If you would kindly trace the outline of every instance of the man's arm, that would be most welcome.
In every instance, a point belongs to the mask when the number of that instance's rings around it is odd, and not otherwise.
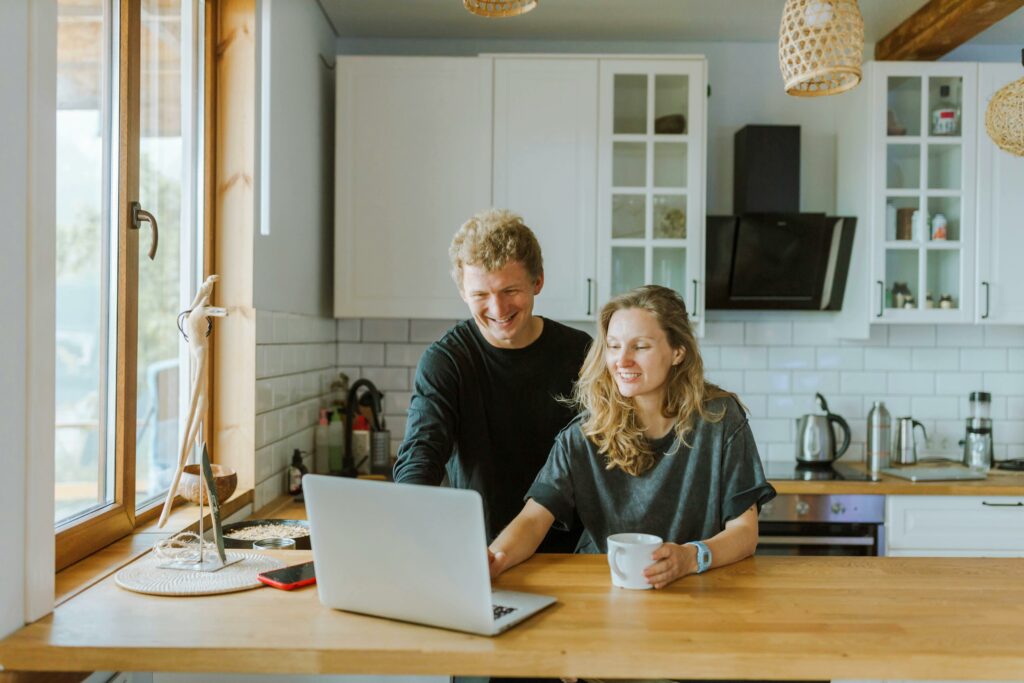
[[[393,474],[395,482],[432,485],[439,485],[444,478],[446,465],[452,453],[459,424],[459,412],[458,377],[452,358],[432,347],[425,352],[418,365],[408,415],[406,433],[399,449]]]

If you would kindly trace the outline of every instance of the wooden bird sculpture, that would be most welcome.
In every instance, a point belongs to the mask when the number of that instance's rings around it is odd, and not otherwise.
[[[189,411],[176,470],[165,501],[157,527],[163,527],[167,520],[188,455],[200,432],[208,406],[207,388],[208,384],[210,349],[208,335],[213,323],[207,318],[227,316],[227,311],[223,308],[210,306],[213,285],[220,277],[215,274],[209,276],[200,287],[186,315],[182,330],[186,337],[189,346],[191,365],[191,395]],[[206,495],[216,495],[208,491]]]

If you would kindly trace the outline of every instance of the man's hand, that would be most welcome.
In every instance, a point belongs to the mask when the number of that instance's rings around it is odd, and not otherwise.
[[[697,571],[696,548],[691,545],[680,545],[672,543],[665,543],[652,553],[652,558],[655,562],[644,570],[644,574],[650,584],[656,589],[663,588],[677,579]]]
[[[501,574],[506,568],[508,564],[508,557],[503,551],[494,552],[489,548],[487,549],[490,574],[492,579]]]

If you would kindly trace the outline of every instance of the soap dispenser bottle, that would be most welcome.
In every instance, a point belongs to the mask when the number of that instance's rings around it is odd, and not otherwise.
[[[309,472],[302,459],[302,451],[298,449],[294,449],[291,463],[288,468],[288,494],[295,496],[302,494],[302,477]]]

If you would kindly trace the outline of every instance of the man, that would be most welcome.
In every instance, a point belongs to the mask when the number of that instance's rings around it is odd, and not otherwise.
[[[417,369],[405,436],[393,474],[396,482],[440,485],[446,472],[453,487],[477,490],[483,498],[488,543],[522,510],[524,495],[545,461],[557,433],[574,417],[573,410],[559,399],[569,397],[591,340],[587,334],[533,314],[534,297],[541,292],[544,280],[541,248],[533,233],[516,214],[494,209],[475,215],[455,234],[450,250],[452,276],[473,317],[458,324],[425,351]],[[573,552],[580,533],[579,525],[573,530],[553,529],[539,548],[541,552]]]

